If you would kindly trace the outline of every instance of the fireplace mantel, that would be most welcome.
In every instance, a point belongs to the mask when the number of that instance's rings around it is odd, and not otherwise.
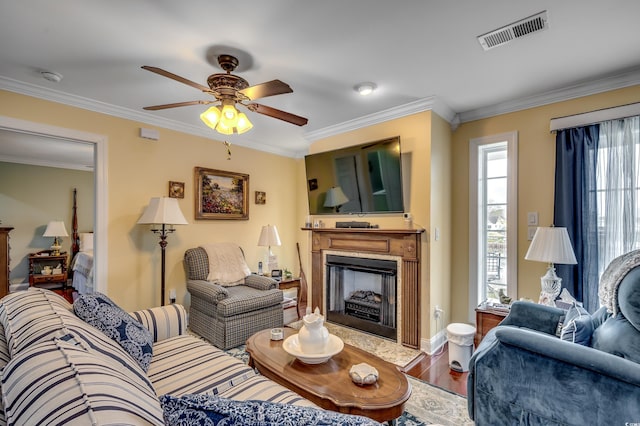
[[[323,269],[323,250],[366,253],[396,256],[402,258],[402,284],[403,304],[401,311],[402,320],[401,343],[407,347],[420,348],[420,314],[421,246],[421,235],[425,229],[328,228],[302,228],[312,232],[312,269],[311,298],[313,305],[322,308],[325,296],[324,292]]]

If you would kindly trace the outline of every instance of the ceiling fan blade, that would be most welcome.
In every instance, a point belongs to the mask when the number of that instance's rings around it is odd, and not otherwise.
[[[171,73],[160,68],[149,66],[142,66],[143,69],[150,71],[155,73],[169,78],[182,83],[188,85],[204,92],[210,93],[211,89],[208,87],[192,81],[184,78],[175,74]]]
[[[292,93],[293,91],[289,85],[277,79],[267,82],[248,87],[239,91],[241,93],[248,97],[251,100],[287,93]]]
[[[172,108],[185,106],[196,105],[201,104],[199,105],[204,105],[211,104],[217,101],[205,101],[199,100],[197,101],[192,101],[182,102],[167,104],[158,105],[145,107],[142,109],[147,110],[159,110]]]
[[[299,116],[277,109],[263,105],[253,103],[246,106],[252,111],[262,114],[285,121],[300,126],[306,125],[309,119]]]

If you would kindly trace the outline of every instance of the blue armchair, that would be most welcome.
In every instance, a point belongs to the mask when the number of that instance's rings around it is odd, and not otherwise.
[[[468,412],[477,425],[620,425],[640,423],[640,250],[625,255],[611,263],[603,275],[600,297],[610,313],[598,318],[587,315],[587,321],[594,330],[589,339],[589,347],[558,338],[557,331],[568,312],[561,309],[527,302],[514,302],[506,319],[484,337],[470,361],[468,380]]]

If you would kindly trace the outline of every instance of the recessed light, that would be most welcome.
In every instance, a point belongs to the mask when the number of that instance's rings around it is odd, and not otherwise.
[[[62,80],[63,76],[61,74],[51,71],[42,71],[40,72],[43,78],[49,81],[53,82],[58,83]]]
[[[369,82],[358,83],[355,87],[354,85],[354,90],[360,94],[360,95],[365,96],[369,95],[374,92],[377,87],[375,83]]]

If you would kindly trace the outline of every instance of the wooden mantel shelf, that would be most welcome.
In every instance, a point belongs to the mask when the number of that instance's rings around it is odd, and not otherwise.
[[[359,228],[301,228],[312,232],[312,242],[311,246],[312,258],[311,305],[323,308],[325,297],[325,288],[323,273],[323,251],[327,250],[396,256],[401,258],[402,278],[402,295],[401,321],[402,327],[400,339],[403,345],[415,348],[420,348],[420,316],[419,303],[420,299],[421,259],[421,234],[425,232],[423,228],[399,229]]]

